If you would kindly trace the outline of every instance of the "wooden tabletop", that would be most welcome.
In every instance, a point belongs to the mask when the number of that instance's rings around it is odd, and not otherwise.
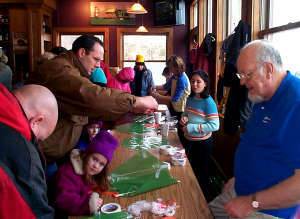
[[[208,206],[189,163],[188,161],[185,166],[172,166],[170,172],[173,177],[180,181],[179,183],[166,187],[132,197],[122,197],[116,198],[104,196],[104,203],[114,202],[120,204],[123,209],[125,209],[131,204],[137,201],[143,200],[150,201],[154,201],[158,198],[162,198],[164,200],[175,200],[179,208],[177,208],[175,217],[178,219],[208,219],[213,218],[209,210]],[[116,151],[110,166],[109,171],[114,169],[134,155],[136,151],[120,146]],[[170,132],[168,138],[171,145],[178,146],[180,145],[176,132]],[[130,134],[113,131],[113,135],[119,139],[120,143],[126,138],[130,137]],[[164,161],[168,161],[168,157],[159,155],[158,149],[151,152]],[[142,213],[142,219],[151,218],[158,218],[149,213]],[[69,219],[77,219],[81,217],[69,217]]]

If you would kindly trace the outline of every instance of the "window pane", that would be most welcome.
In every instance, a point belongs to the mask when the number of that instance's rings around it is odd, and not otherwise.
[[[260,0],[260,13],[259,11],[260,15],[260,30],[266,29],[268,25],[267,24],[267,10],[269,10],[267,4],[268,6],[267,1],[269,0]]]
[[[196,2],[193,6],[193,24],[192,28],[194,28],[198,26],[198,3],[196,0]]]
[[[124,41],[124,60],[135,60],[136,55],[138,54],[142,54],[145,58],[146,62],[148,60],[161,60],[165,61],[166,59],[166,47],[167,39],[166,35],[124,35],[123,39]]]
[[[270,27],[273,27],[287,24],[291,22],[293,22],[300,21],[300,15],[299,11],[300,5],[300,1],[298,0],[271,0],[270,11]]]
[[[234,31],[234,29],[238,24],[241,19],[241,7],[242,5],[241,0],[229,0],[228,11],[228,30],[227,34],[229,35],[230,34]]]
[[[213,10],[212,10],[213,8],[213,1],[211,0],[207,0],[207,33],[212,33],[212,20],[213,14],[212,16]]]
[[[150,70],[151,70],[153,77],[155,85],[161,85],[165,83],[165,77],[162,76],[162,72],[165,66],[166,66],[166,62],[146,62],[146,67]],[[133,68],[135,64],[135,62],[124,62],[124,67],[131,67]]]
[[[75,40],[77,38],[80,36],[81,36],[81,34],[77,35],[71,35],[61,34],[61,46],[64,47],[69,50],[72,49],[72,44]],[[97,37],[103,42],[104,38],[104,36],[102,35],[94,35]]]
[[[281,54],[284,67],[284,69],[287,69],[291,71],[296,74],[300,75],[299,54],[300,48],[300,44],[296,42],[298,42],[300,38],[300,28],[296,28],[298,29],[294,29],[268,35],[266,38],[271,41]]]

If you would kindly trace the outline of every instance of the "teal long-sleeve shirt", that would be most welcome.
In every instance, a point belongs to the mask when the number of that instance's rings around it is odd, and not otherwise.
[[[211,96],[204,99],[193,96],[188,98],[186,106],[185,111],[182,116],[188,116],[187,131],[185,135],[186,138],[194,141],[201,140],[211,133],[211,132],[219,130],[219,119],[218,112],[216,104]]]

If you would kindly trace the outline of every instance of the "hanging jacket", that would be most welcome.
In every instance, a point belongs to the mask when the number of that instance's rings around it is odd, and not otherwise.
[[[250,41],[251,33],[251,29],[249,25],[241,20],[235,29],[235,33],[230,36],[230,40],[228,40],[226,58],[224,72],[224,86],[230,87],[229,95],[227,100],[225,113],[224,118],[224,131],[227,133],[232,134],[238,131],[240,125],[244,125],[251,113],[252,104],[249,101],[247,97],[247,90],[245,86],[240,86],[240,81],[235,74],[237,73],[236,62],[241,48]],[[241,118],[241,114],[243,115]]]
[[[216,41],[215,38],[214,34],[210,33],[208,33],[203,40],[203,41],[199,47],[197,49],[196,56],[196,60],[194,64],[193,65],[193,70],[203,70],[209,74],[210,75],[212,74],[213,70],[213,54],[215,50]]]

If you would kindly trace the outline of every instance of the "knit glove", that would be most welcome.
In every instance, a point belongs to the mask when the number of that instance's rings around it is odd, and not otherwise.
[[[95,192],[93,192],[90,197],[89,201],[89,205],[90,213],[93,214],[97,212],[97,210],[98,212],[101,205],[102,205],[103,201],[99,196],[99,194]]]

